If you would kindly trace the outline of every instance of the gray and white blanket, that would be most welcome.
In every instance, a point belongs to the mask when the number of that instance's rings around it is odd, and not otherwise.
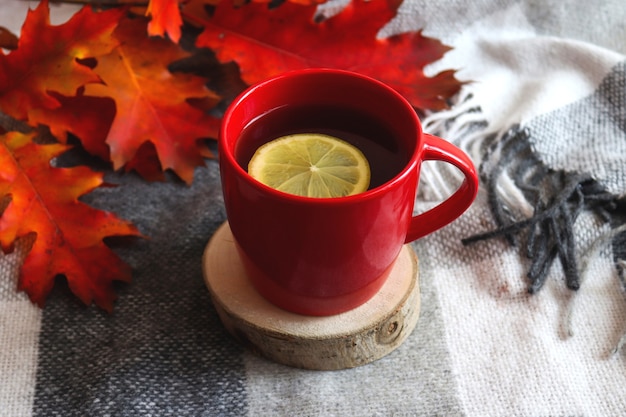
[[[245,350],[223,330],[205,288],[201,268],[202,251],[215,230],[225,221],[217,162],[210,159],[189,188],[174,182],[150,184],[129,175],[108,174],[110,181],[124,185],[88,194],[86,202],[131,221],[152,238],[117,250],[135,271],[133,283],[121,287],[113,315],[79,305],[64,287],[58,284],[42,311],[14,289],[21,252],[0,256],[0,416],[495,416],[626,416],[626,347],[620,348],[626,326],[626,303],[623,286],[626,263],[626,208],[626,3],[622,0],[589,1],[579,0],[520,0],[442,1],[405,0],[397,17],[382,31],[381,36],[417,28],[455,48],[427,70],[433,74],[445,68],[458,69],[458,78],[469,81],[447,111],[425,115],[425,129],[453,142],[470,153],[481,172],[481,189],[474,206],[455,223],[413,244],[420,261],[422,308],[419,324],[403,346],[379,361],[354,369],[332,372],[303,371],[272,363]],[[453,191],[459,180],[453,169],[426,162],[415,211],[425,210]],[[0,25],[18,32],[28,6],[38,2],[4,0],[0,5]],[[68,5],[52,7],[53,17],[62,19],[77,8]]]

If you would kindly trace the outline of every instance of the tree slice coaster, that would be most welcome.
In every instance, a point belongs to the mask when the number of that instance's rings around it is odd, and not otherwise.
[[[363,305],[347,312],[331,316],[320,317],[299,315],[280,309],[258,294],[249,281],[239,257],[229,226],[226,221],[216,232],[205,249],[203,260],[203,274],[215,307],[225,328],[239,341],[254,352],[276,362],[295,367],[319,370],[335,370],[356,367],[380,359],[402,344],[415,327],[419,318],[420,298],[417,257],[409,244],[404,246],[386,282],[378,293]]]

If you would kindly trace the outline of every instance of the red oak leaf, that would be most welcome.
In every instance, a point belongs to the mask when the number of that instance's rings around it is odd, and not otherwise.
[[[48,126],[52,135],[64,144],[68,142],[68,132],[79,138],[84,149],[91,154],[96,156],[105,161],[110,161],[109,147],[105,143],[107,133],[115,115],[115,103],[111,98],[85,96],[81,93],[75,96],[68,97],[55,93],[50,94],[59,102],[60,106],[54,109],[35,109],[29,112],[30,123],[34,125],[40,124]]]
[[[75,95],[77,89],[89,83],[100,82],[100,78],[88,67],[77,62],[80,59],[92,58],[110,52],[117,42],[110,36],[124,10],[117,9],[99,13],[92,11],[90,7],[84,7],[65,23],[58,26],[50,26],[48,0],[43,0],[36,9],[28,12],[17,48],[6,55],[0,54],[0,111],[20,120],[26,120],[30,110],[38,108],[56,108],[60,104],[49,92],[55,92],[67,96]]]
[[[10,131],[0,137],[0,200],[11,198],[0,218],[0,244],[5,253],[13,249],[16,239],[35,234],[34,242],[21,267],[18,286],[29,295],[33,302],[43,306],[46,296],[52,289],[56,275],[64,275],[72,292],[87,305],[93,303],[110,312],[115,296],[112,286],[113,281],[129,281],[131,277],[130,268],[109,248],[102,242],[104,238],[112,236],[136,236],[141,235],[134,226],[110,213],[93,208],[79,201],[79,197],[98,187],[103,183],[102,174],[94,172],[87,167],[55,168],[50,166],[50,160],[67,150],[67,146],[59,144],[41,145],[33,143],[32,136]]]
[[[197,27],[198,26],[202,26],[207,19],[210,19],[209,9],[210,9],[219,4],[220,0],[191,0],[182,5],[182,16],[185,22]]]
[[[193,24],[198,19],[205,19],[211,16],[206,11],[219,4],[221,0],[188,0],[183,2],[182,10],[185,17],[189,19],[189,23]],[[233,0],[232,4],[237,7],[242,6],[250,2],[263,3],[269,5],[277,2],[274,0]],[[327,0],[283,0],[298,4],[307,5],[322,4],[327,2]]]
[[[186,182],[191,184],[195,167],[204,165],[204,157],[212,155],[200,138],[216,138],[219,121],[193,105],[190,101],[197,99],[210,102],[214,106],[220,98],[205,87],[206,79],[191,74],[173,73],[168,70],[167,65],[189,55],[176,45],[164,39],[146,37],[146,21],[142,18],[122,19],[113,36],[121,42],[110,54],[98,58],[98,63],[94,70],[105,83],[86,85],[85,96],[110,97],[115,101],[116,113],[106,139],[114,168],[118,169],[133,161],[132,167],[140,172],[155,171],[149,167],[137,168],[143,164],[149,164],[155,159],[135,160],[138,150],[148,141],[154,146],[158,160],[163,170],[170,169]]]
[[[425,37],[419,32],[404,33],[381,39],[377,38],[377,34],[396,14],[396,5],[383,0],[354,0],[339,13],[318,23],[317,8],[313,5],[305,6],[287,2],[276,8],[269,8],[264,4],[254,2],[238,8],[233,8],[232,0],[221,0],[212,17],[204,22],[204,29],[197,39],[196,46],[212,48],[221,62],[235,61],[240,67],[242,79],[249,85],[288,70],[313,67],[326,67],[346,69],[374,77],[393,87],[402,94],[417,108],[438,110],[446,107],[446,100],[460,89],[461,84],[454,76],[454,71],[445,71],[431,78],[425,76],[423,69],[425,65],[439,59],[450,49],[437,40]]]
[[[3,27],[0,27],[0,48],[8,49],[12,50],[17,48],[18,38],[12,33],[7,29]]]

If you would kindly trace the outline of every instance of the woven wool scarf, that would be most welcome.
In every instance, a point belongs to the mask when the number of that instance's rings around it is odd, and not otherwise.
[[[463,63],[475,77],[466,86],[451,110],[430,115],[424,119],[425,129],[446,138],[471,154],[477,163],[495,226],[462,239],[465,246],[487,239],[500,237],[519,249],[525,265],[528,291],[533,293],[541,289],[555,261],[560,262],[567,287],[575,291],[583,286],[585,270],[592,257],[608,255],[619,277],[624,280],[626,199],[626,63],[620,54],[582,42],[537,36],[502,40],[490,27],[488,32],[477,32],[475,39],[446,63]],[[427,199],[440,199],[452,190],[456,172],[441,167],[426,169],[422,177]]]

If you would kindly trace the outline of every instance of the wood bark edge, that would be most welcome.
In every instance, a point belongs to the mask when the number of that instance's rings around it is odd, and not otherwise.
[[[402,344],[415,328],[419,317],[420,297],[418,274],[418,260],[410,245],[404,246],[388,280],[381,291],[402,288],[402,297],[384,297],[377,302],[367,303],[359,307],[360,311],[349,313],[349,327],[338,332],[336,325],[341,316],[306,318],[278,309],[268,308],[267,303],[261,296],[250,290],[250,285],[243,272],[230,230],[225,222],[215,234],[207,246],[203,258],[203,273],[215,308],[225,329],[249,350],[275,362],[294,367],[317,370],[336,370],[356,367],[367,364],[386,356]],[[293,327],[310,320],[314,322],[314,332],[295,332]],[[217,279],[227,279],[232,289],[227,292],[217,283]],[[239,300],[236,292],[240,290],[247,293],[246,298]],[[355,317],[364,317],[367,321],[355,322]],[[386,303],[389,298],[393,304]]]

